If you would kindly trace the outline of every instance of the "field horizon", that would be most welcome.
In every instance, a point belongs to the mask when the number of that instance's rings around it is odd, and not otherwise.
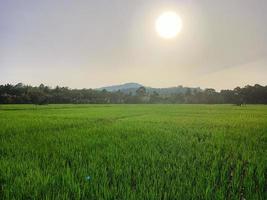
[[[83,1],[27,0],[0,0],[0,200],[163,200],[267,200],[267,9],[267,0],[201,0],[95,0]]]

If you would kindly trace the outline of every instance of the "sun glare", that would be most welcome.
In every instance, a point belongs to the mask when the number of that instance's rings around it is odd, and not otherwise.
[[[181,31],[182,27],[182,21],[180,17],[174,12],[168,11],[170,12],[165,12],[160,15],[157,19],[155,25],[155,27],[157,32],[162,38],[169,39],[176,37],[179,32]]]

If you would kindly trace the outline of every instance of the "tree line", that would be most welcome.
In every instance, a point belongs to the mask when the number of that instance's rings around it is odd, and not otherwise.
[[[234,104],[238,105],[247,104],[267,104],[267,86],[262,86],[258,84],[252,86],[248,85],[242,88],[238,87],[232,90],[222,90],[219,92],[213,89],[197,90],[192,90],[188,88],[186,92],[166,95],[160,95],[155,91],[151,93],[147,92],[145,87],[138,88],[135,93],[124,93],[120,91],[114,92],[109,92],[105,90],[83,89],[71,89],[67,87],[60,87],[58,86],[54,88],[49,87],[42,84],[36,87],[19,83],[15,85],[10,84],[0,85],[0,104],[78,104],[119,104],[124,103],[128,104],[143,103],[156,103],[203,104]]]

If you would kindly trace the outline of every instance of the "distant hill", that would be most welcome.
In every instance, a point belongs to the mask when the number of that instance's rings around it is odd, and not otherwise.
[[[121,91],[129,90],[133,89],[135,92],[136,90],[137,89],[143,86],[143,85],[136,83],[124,83],[126,84],[117,85],[109,86],[96,89],[99,90],[106,90],[110,92],[115,92],[120,90]]]
[[[96,90],[104,90],[104,89],[110,92],[112,92],[121,91],[121,92],[129,94],[130,93],[135,94],[137,89],[141,87],[145,87],[147,92],[147,93],[152,94],[153,92],[157,92],[160,95],[167,96],[173,94],[184,94],[189,91],[202,91],[202,89],[198,87],[194,88],[179,86],[175,87],[161,88],[157,88],[147,87],[142,85],[138,83],[125,83],[125,84],[110,86],[99,88]]]

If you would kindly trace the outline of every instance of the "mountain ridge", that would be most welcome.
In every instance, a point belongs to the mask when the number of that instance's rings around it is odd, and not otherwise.
[[[99,88],[96,89],[99,90],[106,90],[110,92],[115,92],[120,90],[131,89],[137,89],[141,87],[142,87],[144,86],[138,83],[132,82],[128,82],[130,83],[126,83],[115,85],[107,86]]]
[[[196,91],[201,91],[203,90],[199,87],[188,87],[178,86],[162,88],[155,88],[147,86],[145,86],[141,84],[133,82],[129,82],[131,83],[126,83],[122,84],[109,86],[98,88],[96,89],[99,90],[105,90],[109,92],[117,92],[119,91],[123,93],[130,94],[130,93],[135,94],[137,89],[141,87],[145,87],[147,92],[147,93],[151,94],[155,92],[161,95],[179,94],[183,94],[189,91],[189,92]]]

